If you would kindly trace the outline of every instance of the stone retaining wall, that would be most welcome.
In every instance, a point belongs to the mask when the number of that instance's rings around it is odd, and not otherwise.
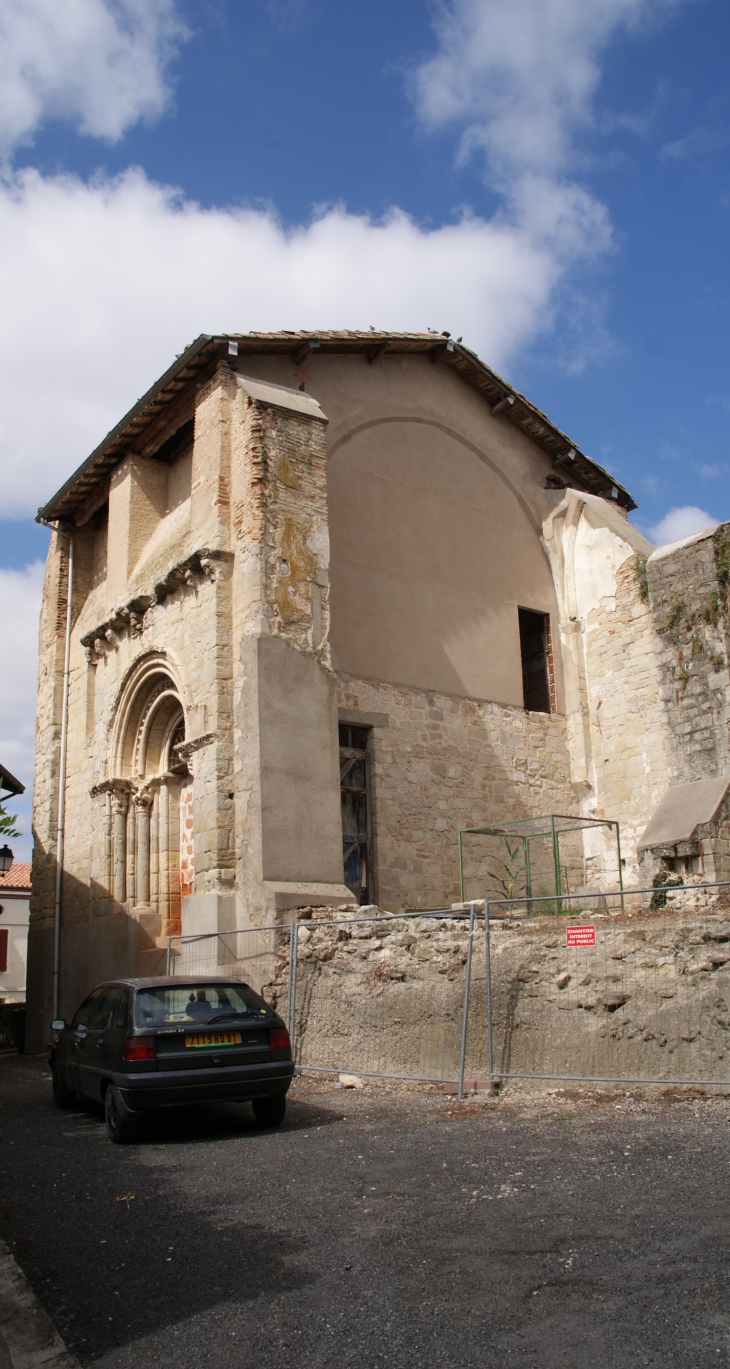
[[[565,944],[566,918],[507,919],[490,923],[495,1073],[730,1081],[730,917],[726,909],[692,906],[689,893],[682,908],[615,915],[583,914],[596,929],[596,946],[570,950]],[[454,1080],[458,1071],[468,938],[467,920],[394,918],[386,921],[331,924],[313,920],[300,928],[297,983],[297,1057],[304,1065]],[[478,923],[474,941],[466,1077],[487,1077],[485,948],[483,923]],[[284,1012],[288,990],[288,946],[281,945],[278,972],[262,992]]]

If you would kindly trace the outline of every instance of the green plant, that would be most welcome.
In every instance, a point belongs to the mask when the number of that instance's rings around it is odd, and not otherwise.
[[[668,631],[679,625],[686,612],[686,606],[684,600],[675,592],[667,617],[663,626],[663,630]]]
[[[494,857],[494,863],[501,868],[501,873],[494,869],[489,870],[489,876],[504,898],[510,901],[523,896],[526,892],[526,873],[522,845],[518,840],[511,841],[507,835],[503,837],[507,855],[507,860],[502,860],[498,857]]]
[[[725,657],[722,652],[711,650],[708,653],[708,657],[714,671],[718,672],[723,669],[726,663]]]
[[[5,808],[4,805],[0,804],[0,837],[16,838],[21,835],[20,831],[16,829],[14,825],[17,820],[17,815],[9,814]]]
[[[725,525],[715,538],[715,561],[718,578],[726,587],[730,581],[730,532]]]
[[[695,633],[691,640],[691,655],[693,657],[704,652],[705,646],[704,642],[699,633]]]
[[[707,623],[714,627],[716,626],[720,615],[720,611],[719,596],[717,590],[712,590],[709,595],[707,602],[701,611],[701,615]]]
[[[635,575],[640,598],[644,602],[649,602],[649,591],[647,565],[647,559],[637,556],[635,564]]]

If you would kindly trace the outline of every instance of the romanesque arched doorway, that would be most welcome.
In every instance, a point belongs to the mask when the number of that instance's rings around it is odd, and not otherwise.
[[[193,874],[193,826],[192,775],[179,749],[185,742],[185,714],[175,678],[164,657],[154,656],[138,664],[126,681],[119,700],[111,739],[110,776],[107,786],[110,798],[110,887],[115,902],[125,904],[153,930],[151,914],[160,920],[155,933],[163,938],[181,932],[181,898],[191,890]]]

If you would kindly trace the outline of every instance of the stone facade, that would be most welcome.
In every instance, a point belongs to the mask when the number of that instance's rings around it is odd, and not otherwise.
[[[556,811],[571,812],[576,804],[570,781],[565,718],[344,677],[339,684],[340,717],[377,718],[371,736],[375,842],[376,896],[383,909],[448,906],[460,898],[456,830],[494,820],[525,817]],[[466,869],[474,882],[465,893],[484,896],[478,882],[479,864],[471,860]]]
[[[727,763],[726,570],[725,529],[655,555],[625,517],[631,497],[467,349],[435,335],[283,334],[198,339],[42,511],[54,525],[42,608],[28,993],[30,1049],[39,1048],[51,1018],[66,610],[72,545],[73,570],[59,979],[62,1014],[103,977],[151,971],[163,964],[169,935],[226,931],[287,920],[295,908],[340,906],[354,897],[345,882],[338,723],[357,731],[362,805],[359,811],[374,864],[371,894],[386,909],[441,907],[458,900],[458,829],[554,813],[621,824],[626,880],[638,878],[638,839],[667,787],[681,779],[720,773]],[[614,829],[587,827],[571,847],[571,888],[617,882]],[[525,708],[523,614],[544,624],[546,711]],[[483,887],[484,857],[472,873]]]

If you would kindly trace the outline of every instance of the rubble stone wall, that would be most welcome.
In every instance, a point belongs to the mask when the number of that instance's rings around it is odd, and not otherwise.
[[[675,548],[659,549],[648,560],[647,569],[661,691],[666,717],[665,731],[671,784],[720,775],[730,767],[730,676],[728,670],[728,640],[727,586],[729,569],[730,525],[726,524],[690,539]]]

